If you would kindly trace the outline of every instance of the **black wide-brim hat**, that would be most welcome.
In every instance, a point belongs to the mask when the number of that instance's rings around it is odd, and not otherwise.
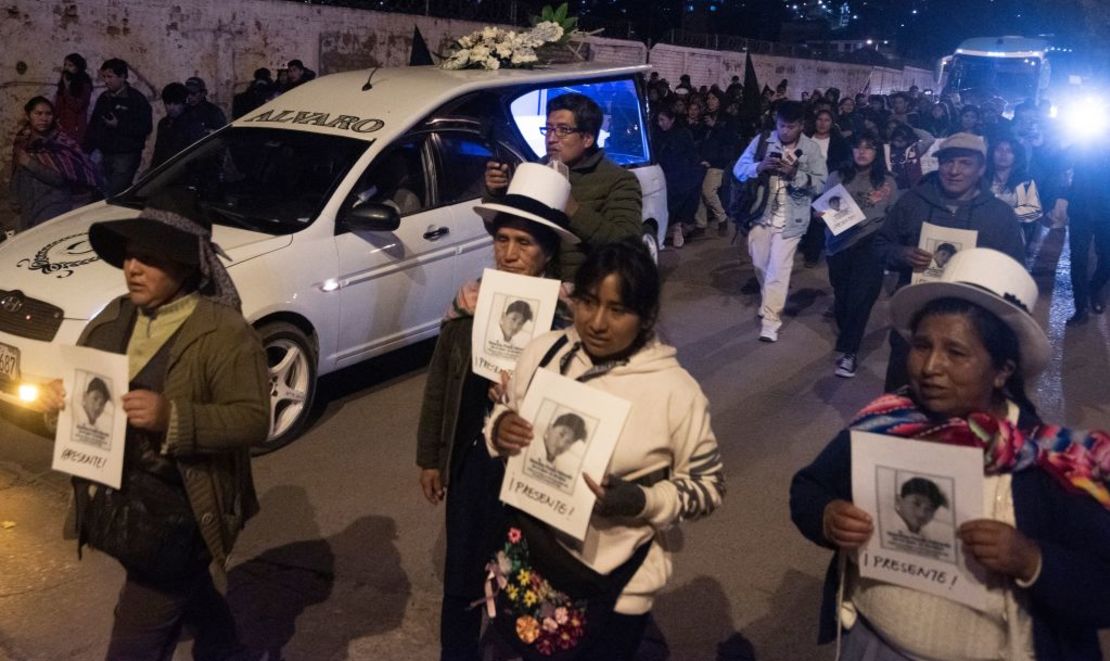
[[[199,266],[201,258],[200,251],[200,235],[211,229],[211,223],[207,215],[197,206],[195,193],[187,189],[174,187],[155,191],[137,218],[100,222],[92,224],[89,230],[89,240],[94,250],[101,259],[118,268],[122,268],[128,245],[186,266]],[[189,233],[188,228],[195,228],[195,233]]]
[[[128,246],[152,253],[186,266],[199,266],[199,252],[198,237],[169,226],[159,221],[139,217],[128,219],[93,223],[89,230],[89,241],[96,254],[104,261],[117,268],[122,268]]]

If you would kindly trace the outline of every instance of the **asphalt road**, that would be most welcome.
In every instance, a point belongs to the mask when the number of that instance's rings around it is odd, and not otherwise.
[[[824,268],[796,270],[781,341],[772,345],[757,342],[756,297],[746,285],[752,274],[746,258],[725,239],[713,237],[663,252],[665,306],[659,328],[708,395],[729,478],[724,506],[710,518],[682,527],[672,583],[656,602],[655,617],[672,659],[714,659],[719,650],[736,654],[751,644],[760,660],[832,659],[833,650],[814,645],[821,585],[829,553],[803,540],[788,520],[787,491],[791,474],[812,458],[857,409],[879,393],[886,362],[885,299],[876,307],[865,342],[859,375],[850,380],[833,377],[833,328],[821,315],[832,300]],[[438,611],[443,550],[443,508],[429,506],[420,495],[414,463],[414,437],[429,345],[425,344],[329,377],[322,386],[318,419],[310,432],[291,446],[255,461],[255,475],[263,509],[242,535],[228,579],[228,594],[247,641],[277,659],[437,659]],[[72,542],[61,539],[67,480],[49,470],[51,442],[0,419],[0,659],[102,659],[122,572],[111,560],[91,551],[79,562]],[[1064,257],[1056,278],[1060,233],[1048,236],[1037,275],[1042,284],[1041,312],[1057,350],[1051,368],[1032,388],[1046,418],[1082,427],[1110,426],[1110,382],[1106,381],[1110,327],[1105,317],[1066,333],[1062,322],[1071,312]],[[185,640],[176,656],[189,659]]]

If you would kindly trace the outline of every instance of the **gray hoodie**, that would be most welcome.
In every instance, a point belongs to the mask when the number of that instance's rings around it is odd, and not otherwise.
[[[875,240],[877,249],[885,267],[900,272],[899,285],[909,284],[912,270],[902,256],[903,247],[918,247],[922,223],[927,222],[944,227],[978,231],[977,247],[991,248],[1003,252],[1020,262],[1024,262],[1025,248],[1018,221],[1012,208],[983,188],[971,200],[957,203],[945,197],[935,176],[930,176],[912,190],[906,192],[888,212],[884,223]]]

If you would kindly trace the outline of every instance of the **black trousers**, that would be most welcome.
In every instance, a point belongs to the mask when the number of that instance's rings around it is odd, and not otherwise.
[[[804,260],[807,264],[812,264],[818,261],[825,244],[825,222],[818,216],[812,217],[806,232],[800,242],[799,249],[803,256]]]
[[[1090,303],[1092,295],[1098,296],[1110,280],[1110,218],[1085,210],[1081,210],[1070,217],[1069,224],[1069,245],[1071,256],[1071,280],[1076,312],[1086,310]],[[1092,275],[1090,269],[1090,246],[1093,241],[1097,263]]]
[[[159,584],[145,581],[129,572],[119,595],[107,656],[108,661],[160,661],[172,658],[183,626],[189,626],[194,633],[193,658],[199,660],[224,660],[245,658],[245,651],[239,641],[233,616],[225,599],[215,588],[206,563],[198,562],[193,572],[184,580]]]
[[[894,392],[909,383],[907,363],[910,351],[910,343],[892,328],[889,336],[890,352],[884,385],[884,393]]]
[[[883,268],[880,259],[874,248],[874,235],[862,239],[859,243],[827,257],[829,277],[834,291],[834,312],[839,331],[836,347],[837,352],[857,354],[873,307],[882,288]]]
[[[504,472],[504,462],[489,456],[480,436],[465,447],[456,449],[455,468],[449,481],[446,502],[446,554],[444,595],[440,621],[441,661],[470,661],[480,659],[479,641],[483,608],[470,605],[484,596],[485,567],[493,554],[498,535],[503,528],[504,514],[498,496]]]

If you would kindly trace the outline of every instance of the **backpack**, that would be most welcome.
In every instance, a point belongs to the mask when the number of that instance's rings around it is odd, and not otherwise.
[[[728,215],[733,219],[738,233],[747,235],[754,223],[762,217],[768,201],[770,175],[763,173],[741,183],[733,174]],[[760,162],[765,158],[768,144],[769,132],[763,130],[759,135],[754,158],[755,162]]]

